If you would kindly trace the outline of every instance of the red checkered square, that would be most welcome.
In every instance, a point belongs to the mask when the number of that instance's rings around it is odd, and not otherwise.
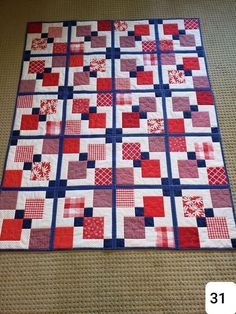
[[[112,183],[112,168],[96,168],[95,171],[95,185],[111,185]]]
[[[152,51],[156,51],[156,41],[154,40],[151,40],[147,41],[142,41],[142,50],[145,52]]]
[[[145,66],[155,65],[159,64],[157,62],[157,55],[155,54],[144,54],[143,57],[143,61]]]
[[[81,129],[81,121],[79,120],[68,120],[66,121],[65,130],[65,135],[80,135]]]
[[[43,218],[43,214],[44,210],[45,200],[43,199],[26,199],[25,205],[24,218],[27,219],[41,219]]]
[[[208,237],[211,239],[228,239],[230,238],[228,229],[227,224],[226,218],[224,217],[207,217],[206,220],[207,225]]]
[[[205,143],[197,143],[193,144],[195,145],[196,158],[198,159],[213,160],[214,158],[214,151],[212,143],[208,142],[203,142]]]
[[[158,247],[175,247],[174,233],[173,228],[174,227],[156,227],[155,230],[157,234],[156,245]]]
[[[208,180],[209,184],[215,185],[222,184],[226,184],[228,183],[224,167],[208,167],[207,170]]]
[[[134,199],[134,190],[124,189],[117,189],[116,192],[116,206],[120,208],[133,208],[135,206]]]
[[[84,51],[84,42],[80,41],[82,42],[72,42],[70,45],[70,52],[74,52],[72,53],[78,52],[83,53]]]
[[[29,96],[19,96],[17,99],[17,108],[32,108],[33,102],[33,96],[31,95],[27,95]]]
[[[33,152],[34,146],[17,146],[16,149],[14,162],[32,162],[33,156]]]
[[[47,121],[46,124],[46,135],[52,136],[53,135],[59,135],[61,131],[61,122],[59,121]]]
[[[84,215],[85,198],[83,197],[78,197],[74,198],[66,198],[65,201],[64,208],[64,212],[63,216],[64,218],[77,217],[83,217]]]
[[[105,160],[106,158],[106,148],[105,144],[88,144],[88,159],[91,160]]]
[[[34,60],[29,62],[29,67],[28,72],[29,74],[42,73],[44,72],[45,64],[45,60],[35,60],[34,62]]]
[[[139,143],[123,143],[122,146],[122,159],[125,160],[140,160],[141,158],[141,144]]]
[[[199,28],[199,24],[198,19],[194,19],[194,18],[192,19],[184,19],[184,25],[185,29],[197,29]]]
[[[101,93],[97,95],[97,106],[99,107],[108,106],[112,106],[112,94],[110,93]]]
[[[125,93],[126,94],[118,93],[120,94],[116,94],[116,105],[132,105],[132,98],[131,94]]]

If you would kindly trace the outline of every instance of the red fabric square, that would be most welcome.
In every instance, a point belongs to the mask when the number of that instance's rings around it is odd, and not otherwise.
[[[179,35],[178,24],[163,24],[163,30],[165,35]]]
[[[169,137],[169,148],[171,152],[186,152],[187,150],[186,141],[185,137]]]
[[[96,168],[95,171],[95,185],[108,185],[112,184],[112,168]]]
[[[64,140],[63,148],[63,152],[66,153],[79,153],[80,151],[80,139],[66,138]]]
[[[164,201],[163,196],[145,196],[143,197],[144,207],[144,216],[149,217],[163,217],[165,216],[164,205]]]
[[[178,228],[179,244],[180,248],[200,248],[200,243],[199,239],[198,228],[196,227],[180,227]]]
[[[55,230],[54,244],[54,248],[58,249],[67,248],[72,248],[73,246],[73,227],[57,227]]]
[[[43,73],[43,80],[42,85],[45,86],[58,86],[59,82],[59,73]]]
[[[79,99],[73,99],[72,112],[73,113],[89,113],[89,106],[90,100],[89,98],[85,99],[81,99],[83,98]]]
[[[98,92],[100,90],[111,90],[112,88],[112,79],[110,78],[97,78],[97,88]]]
[[[184,123],[184,119],[180,119],[182,118],[178,119],[168,119],[168,131],[171,133],[184,133],[185,131]]]
[[[83,66],[83,56],[81,55],[71,55],[70,58],[70,67],[78,67]]]
[[[141,158],[141,144],[139,143],[123,143],[122,146],[122,159],[125,160],[140,160]]]
[[[183,62],[184,70],[200,70],[200,68],[199,59],[196,57],[183,57]]]
[[[20,129],[23,130],[36,130],[38,129],[39,117],[38,115],[31,115],[23,114],[21,118],[21,124]]]
[[[6,187],[21,187],[22,175],[23,170],[6,170],[4,174],[3,186]]]
[[[127,128],[139,128],[140,126],[139,113],[137,112],[123,112],[122,115],[122,127]]]
[[[90,113],[89,116],[89,128],[105,128],[106,126],[106,113]]]
[[[41,33],[42,31],[42,23],[38,22],[40,23],[28,23],[27,32],[30,33]]]
[[[110,31],[112,28],[111,21],[107,20],[108,21],[100,21],[96,22],[98,23],[98,31]]]
[[[141,161],[142,177],[145,178],[159,178],[161,177],[160,160],[143,160]]]
[[[196,92],[197,100],[197,104],[200,105],[212,105],[214,104],[214,100],[212,92],[208,91],[205,91],[201,92]]]
[[[21,238],[22,227],[23,223],[23,219],[3,219],[1,234],[0,239],[2,241],[19,241]]]
[[[104,237],[104,217],[84,217],[83,230],[83,239],[103,239]]]
[[[137,84],[140,85],[149,85],[153,84],[153,72],[151,71],[138,71],[137,74]]]
[[[53,53],[66,53],[67,49],[67,43],[54,43],[53,46]]]
[[[149,25],[147,24],[143,24],[145,25],[134,25],[134,28],[135,36],[149,36],[150,34]]]

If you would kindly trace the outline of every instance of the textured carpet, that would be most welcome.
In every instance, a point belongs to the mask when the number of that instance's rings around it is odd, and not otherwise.
[[[0,253],[0,273],[1,279],[0,302],[0,313],[168,313],[204,313],[204,287],[207,281],[236,281],[235,266],[235,252],[202,252],[119,251],[115,252],[65,252],[43,253]],[[235,74],[236,66],[234,61],[236,42],[236,38],[233,34],[236,26],[235,13],[236,1],[160,1],[72,1],[27,1],[7,1],[0,3],[1,20],[0,49],[0,60],[1,68],[0,81],[1,167],[4,161],[13,112],[23,46],[24,33],[27,21],[42,20],[93,19],[106,19],[156,17],[175,17],[194,16],[202,18],[202,27],[212,86],[214,90],[225,152],[227,167],[231,181],[232,192],[236,196],[236,182],[235,177],[236,169],[235,136],[236,109],[235,102]]]

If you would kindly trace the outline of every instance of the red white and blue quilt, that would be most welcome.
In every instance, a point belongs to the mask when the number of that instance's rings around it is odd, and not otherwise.
[[[0,192],[0,249],[7,250],[107,249],[148,248],[192,249],[228,249],[236,247],[236,230],[234,213],[228,178],[225,167],[214,100],[209,80],[199,21],[196,17],[176,19],[117,20],[50,22],[28,23],[14,118]]]

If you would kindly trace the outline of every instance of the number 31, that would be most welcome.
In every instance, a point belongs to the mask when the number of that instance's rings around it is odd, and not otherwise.
[[[224,293],[222,293],[218,294],[213,292],[214,293],[212,293],[209,295],[213,298],[209,301],[213,304],[216,304],[219,300],[218,301],[218,296],[221,297],[221,303],[224,304]]]

